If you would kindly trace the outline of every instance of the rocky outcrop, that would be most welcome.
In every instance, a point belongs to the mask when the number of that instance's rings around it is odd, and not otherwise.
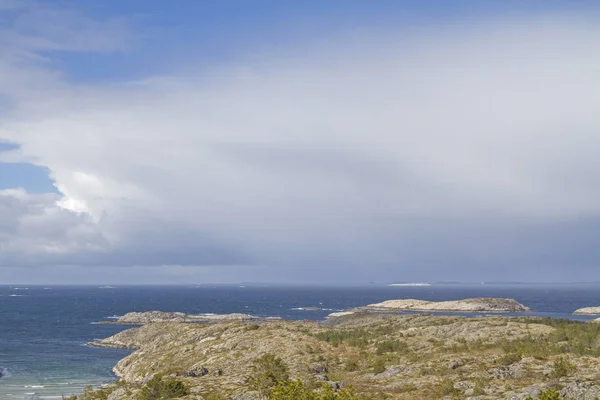
[[[239,313],[225,314],[187,314],[178,312],[147,311],[149,312],[134,312],[128,313],[114,321],[106,322],[102,323],[129,325],[143,325],[151,323],[166,322],[197,323],[236,321],[245,321],[258,319],[258,317],[246,314]]]
[[[573,312],[573,314],[578,315],[600,315],[600,307],[586,307],[578,309],[577,310]]]
[[[495,298],[471,298],[461,300],[436,302],[412,299],[392,300],[385,301],[380,303],[372,304],[359,308],[360,310],[371,311],[440,311],[463,312],[522,312],[531,311],[531,308],[525,306],[513,299]]]
[[[327,317],[328,319],[332,318],[336,318],[353,315],[356,314],[354,311],[341,311],[343,312],[338,312],[330,313]]]
[[[567,385],[560,391],[561,398],[576,400],[594,400],[600,398],[600,387],[594,383],[590,382],[575,382]]]

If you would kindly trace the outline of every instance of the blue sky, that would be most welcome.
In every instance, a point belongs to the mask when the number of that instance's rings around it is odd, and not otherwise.
[[[600,257],[593,240],[600,229],[600,171],[595,156],[600,122],[592,105],[598,103],[600,6],[596,1],[192,1],[0,1],[0,267],[9,281],[61,281],[110,283],[110,275],[127,268],[127,282],[157,282],[266,280],[277,281],[319,280],[353,282],[413,280],[506,280],[507,270],[517,280],[578,280],[596,270]]]

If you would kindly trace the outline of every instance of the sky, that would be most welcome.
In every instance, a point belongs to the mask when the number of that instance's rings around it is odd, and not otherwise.
[[[92,2],[61,0],[0,0],[0,284],[152,284],[252,282],[354,284],[370,282],[505,281],[555,282],[600,281],[600,111],[600,4],[596,1],[467,1],[243,0],[194,1],[103,0]]]

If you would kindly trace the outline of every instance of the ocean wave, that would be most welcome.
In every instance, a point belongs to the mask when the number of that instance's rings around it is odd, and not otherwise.
[[[1,376],[0,377],[0,381],[6,378],[8,378],[12,376],[7,368],[4,368],[0,367],[0,372]]]

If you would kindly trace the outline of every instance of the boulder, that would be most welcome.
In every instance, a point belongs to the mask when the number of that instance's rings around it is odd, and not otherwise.
[[[462,366],[463,364],[464,363],[460,360],[453,360],[449,362],[447,367],[452,370],[456,369]]]
[[[186,372],[186,376],[191,377],[201,377],[206,375],[210,372],[209,371],[208,369],[202,366],[194,366]]]
[[[324,374],[328,372],[328,368],[327,365],[323,364],[314,364],[310,366],[310,372],[314,374]]]
[[[522,378],[526,376],[526,372],[521,364],[515,364],[513,365],[500,367],[498,368],[494,368],[490,370],[490,376],[494,379],[517,379]]]

